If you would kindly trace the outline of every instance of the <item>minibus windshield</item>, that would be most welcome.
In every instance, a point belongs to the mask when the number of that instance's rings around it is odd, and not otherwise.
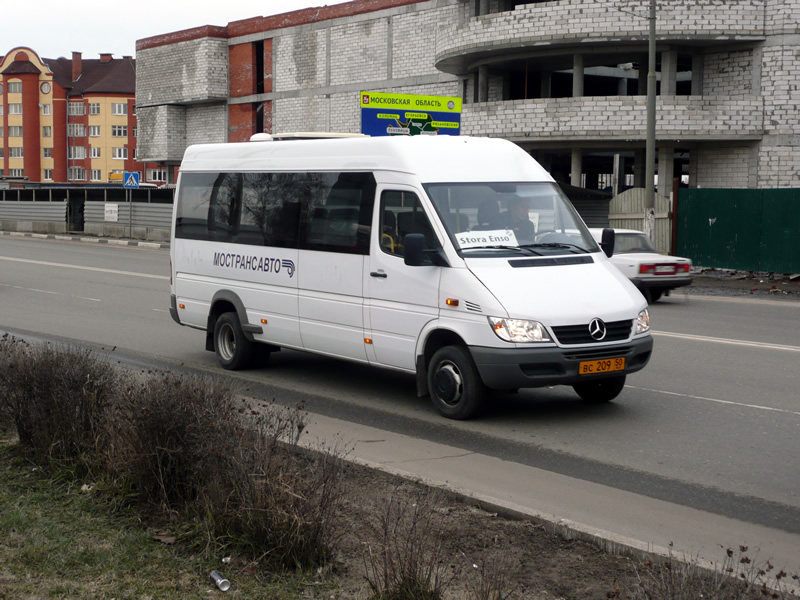
[[[570,202],[556,184],[547,182],[489,182],[485,183],[441,183],[424,185],[426,191],[457,249],[471,256],[495,256],[499,253],[515,252],[536,255],[571,254],[599,252],[599,248]]]

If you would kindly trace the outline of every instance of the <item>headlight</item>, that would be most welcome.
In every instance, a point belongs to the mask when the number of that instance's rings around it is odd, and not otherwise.
[[[526,343],[527,342],[548,342],[552,341],[548,333],[543,325],[536,321],[523,320],[489,317],[489,321],[496,335],[505,341]]]
[[[636,330],[636,334],[644,333],[650,330],[650,322],[649,313],[647,309],[643,309],[639,314],[637,319]]]

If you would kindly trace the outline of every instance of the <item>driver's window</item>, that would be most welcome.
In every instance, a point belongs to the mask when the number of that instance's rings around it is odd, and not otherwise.
[[[404,257],[404,237],[410,233],[420,233],[425,236],[425,248],[434,248],[438,245],[438,241],[428,218],[424,211],[416,194],[412,192],[393,190],[384,190],[381,196],[380,219],[380,245],[384,252],[400,257]]]

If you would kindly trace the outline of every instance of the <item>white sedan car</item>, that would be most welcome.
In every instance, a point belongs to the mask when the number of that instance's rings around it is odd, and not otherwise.
[[[616,229],[614,252],[610,260],[618,269],[632,281],[650,303],[658,301],[662,295],[668,295],[673,289],[691,284],[692,280],[690,273],[692,265],[691,259],[660,254],[644,233],[636,230]],[[603,229],[590,229],[596,241],[600,242]]]

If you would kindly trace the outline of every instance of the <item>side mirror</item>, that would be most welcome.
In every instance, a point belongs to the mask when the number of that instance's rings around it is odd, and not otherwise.
[[[407,266],[421,266],[424,262],[424,235],[419,233],[410,233],[405,236],[404,241],[404,261]]]
[[[410,233],[405,236],[403,240],[404,246],[404,263],[409,266],[415,266],[432,265],[446,267],[450,266],[442,248],[426,249],[424,235],[420,233]],[[426,261],[425,256],[430,256],[430,261]]]
[[[614,229],[610,228],[604,228],[602,232],[602,236],[600,245],[602,250],[609,258],[613,255],[615,246],[615,233]]]

